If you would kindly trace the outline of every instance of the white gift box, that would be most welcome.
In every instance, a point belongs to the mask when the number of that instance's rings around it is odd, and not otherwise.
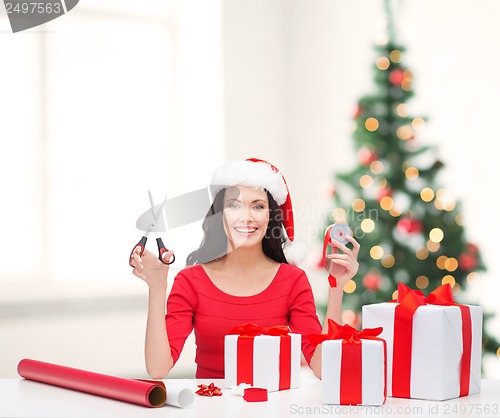
[[[362,339],[361,342],[362,346],[361,363],[362,370],[361,387],[362,398],[358,405],[370,405],[377,406],[382,405],[385,401],[385,355],[384,344],[382,341]],[[346,383],[341,381],[342,354],[342,340],[327,340],[322,343],[322,395],[323,403],[340,405],[343,404],[340,394],[341,386]]]
[[[281,337],[277,336],[260,335],[253,337],[253,359],[241,359],[241,361],[252,362],[253,366],[253,382],[246,382],[238,381],[237,376],[237,365],[238,355],[237,344],[239,335],[225,335],[225,342],[224,358],[225,366],[225,387],[236,386],[241,383],[246,383],[259,388],[264,388],[270,391],[279,391],[280,369],[280,341]],[[291,341],[290,388],[300,387],[301,347],[301,335],[290,333]]]
[[[416,310],[413,317],[411,367],[410,392],[410,398],[433,400],[443,400],[460,397],[461,360],[463,351],[461,310],[458,306],[422,305]],[[392,397],[392,381],[393,369],[393,351],[395,310],[399,303],[381,303],[362,306],[362,319],[363,327],[383,327],[383,333],[379,336],[387,341],[387,395]],[[481,371],[482,327],[482,307],[468,305],[470,310],[472,330],[471,363],[469,378],[469,394],[480,393]]]

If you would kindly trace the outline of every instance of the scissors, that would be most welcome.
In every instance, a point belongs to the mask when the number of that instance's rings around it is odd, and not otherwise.
[[[131,267],[135,267],[132,262],[133,262],[133,255],[135,250],[139,247],[140,251],[139,255],[142,256],[146,245],[149,233],[153,230],[158,236],[158,231],[156,230],[158,222],[160,218],[167,199],[167,195],[155,214],[154,208],[154,204],[151,192],[148,190],[149,197],[151,205],[151,210],[153,217],[153,222],[149,224],[149,225],[144,235],[138,243],[134,247],[130,255],[129,260],[129,264]],[[168,252],[168,250],[165,246],[160,236],[156,238],[159,254],[158,259],[164,264],[168,265],[172,264],[175,260],[175,255],[172,255],[172,257],[169,261],[165,261],[163,258],[164,253]]]

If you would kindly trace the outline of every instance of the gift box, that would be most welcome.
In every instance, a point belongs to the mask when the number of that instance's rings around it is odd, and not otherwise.
[[[270,391],[284,390],[300,386],[301,348],[301,334],[290,333],[287,326],[279,326],[267,328],[262,328],[254,324],[244,324],[230,331],[230,335],[225,336],[224,360],[225,364],[225,383],[226,387],[236,386],[242,383],[250,384],[254,387],[264,388]]]
[[[322,395],[323,403],[342,405],[371,405],[378,406],[384,404],[386,397],[386,352],[385,341],[376,336],[383,332],[381,328],[357,330],[347,324],[342,326],[329,318],[328,323],[328,333],[309,336],[312,346],[322,343]]]
[[[362,324],[367,327],[384,327],[380,337],[387,341],[387,396],[433,400],[444,400],[468,395],[480,392],[482,336],[482,308],[478,306],[459,305],[454,302],[451,288],[448,284],[441,286],[426,297],[419,291],[411,289],[405,285],[398,284],[398,299],[390,302],[362,306]]]

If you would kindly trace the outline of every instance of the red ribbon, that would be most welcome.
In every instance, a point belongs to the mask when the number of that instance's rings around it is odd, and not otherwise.
[[[362,404],[362,339],[366,339],[382,341],[384,346],[384,399],[386,396],[386,370],[385,366],[386,350],[386,340],[377,337],[383,331],[383,327],[369,328],[358,330],[347,324],[341,325],[328,318],[328,330],[327,334],[313,334],[308,336],[310,343],[314,347],[326,340],[342,340],[342,346],[340,378],[340,404],[347,405],[357,405]]]
[[[245,383],[253,385],[253,361],[254,339],[256,336],[263,335],[275,336],[280,337],[279,372],[279,390],[289,389],[291,386],[291,337],[289,334],[289,327],[282,325],[264,328],[252,323],[245,323],[234,328],[228,333],[239,335],[237,342],[237,384]]]
[[[472,328],[470,310],[468,306],[456,304],[453,298],[452,289],[449,284],[439,286],[426,297],[421,291],[412,289],[399,282],[397,300],[390,301],[399,303],[395,310],[394,331],[393,356],[392,391],[393,397],[410,398],[411,367],[412,357],[413,317],[418,307],[428,304],[446,306],[459,306],[461,313],[463,350],[460,375],[460,396],[465,396],[469,394],[472,336]]]
[[[330,234],[331,230],[333,227],[333,225],[330,225],[325,232],[324,240],[323,245],[322,258],[324,259],[325,267],[328,271],[329,270],[327,264],[326,256],[326,252],[327,246],[331,244],[330,238]],[[332,287],[337,287],[337,281],[335,277],[333,275],[329,274],[328,279],[331,288]]]
[[[260,327],[260,326],[253,323],[245,323],[233,328],[228,334],[234,335],[234,334],[242,336],[256,336],[260,335],[281,336],[285,336],[289,335],[290,330],[287,326],[283,325],[274,326],[265,328]]]

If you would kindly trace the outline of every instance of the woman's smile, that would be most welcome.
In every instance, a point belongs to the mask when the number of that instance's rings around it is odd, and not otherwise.
[[[239,226],[241,227],[234,227],[233,229],[241,235],[244,236],[249,237],[253,236],[258,229],[257,227]]]

